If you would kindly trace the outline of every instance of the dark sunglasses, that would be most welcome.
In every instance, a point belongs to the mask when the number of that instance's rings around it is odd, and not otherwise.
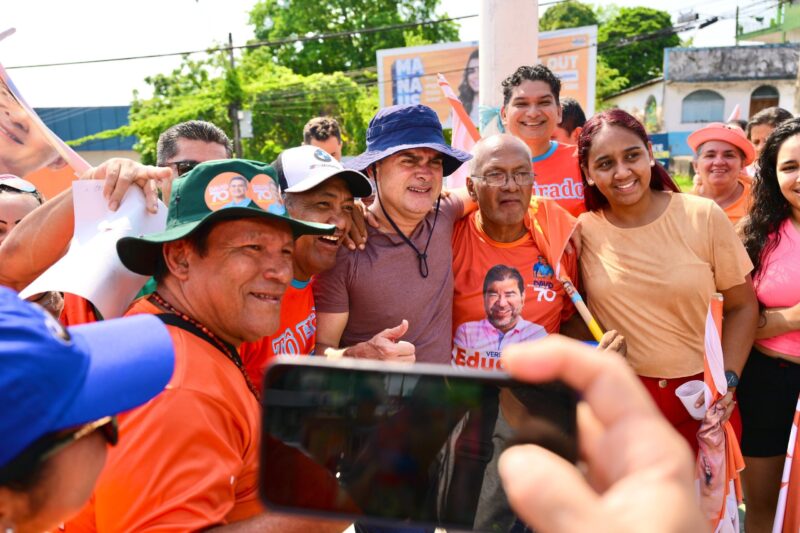
[[[200,162],[192,160],[181,160],[183,161],[169,162],[162,166],[170,167],[174,166],[176,170],[178,176],[181,176],[195,168]]]
[[[75,442],[97,431],[101,432],[109,445],[116,445],[119,437],[117,420],[116,416],[108,416],[68,431],[48,434],[42,437],[29,446],[9,463],[0,468],[0,484],[6,484],[20,479],[44,462]]]

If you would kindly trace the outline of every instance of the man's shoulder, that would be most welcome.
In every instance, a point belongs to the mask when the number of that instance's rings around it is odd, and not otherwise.
[[[460,197],[456,194],[451,193],[441,199],[439,203],[439,208],[442,214],[443,214],[454,221],[458,221],[462,217],[464,210],[464,204]],[[435,207],[428,216],[430,217],[435,216]]]
[[[574,145],[556,143],[556,145],[549,155],[538,160],[534,161],[534,168],[538,165],[540,168],[552,165],[561,166],[568,165],[574,168],[579,168],[577,147]]]
[[[465,322],[458,326],[457,330],[457,334],[460,333],[463,335],[468,336],[479,334],[484,331],[490,328],[493,329],[495,328],[485,318],[480,320]]]
[[[156,305],[151,302],[147,296],[144,296],[134,301],[129,307],[124,316],[131,316],[141,314],[158,314],[161,312]]]
[[[475,218],[479,210],[475,210],[467,215],[456,219],[454,225],[453,241],[454,245],[461,245],[470,240],[475,233]]]
[[[525,333],[529,333],[533,331],[544,331],[545,329],[543,326],[537,323],[526,320],[524,318],[520,317],[516,327],[516,329],[520,331]]]

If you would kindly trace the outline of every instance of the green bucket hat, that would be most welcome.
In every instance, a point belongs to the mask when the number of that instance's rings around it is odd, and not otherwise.
[[[153,275],[161,254],[162,244],[182,239],[190,235],[200,226],[221,220],[230,220],[253,217],[283,221],[289,224],[295,238],[304,235],[331,235],[335,230],[335,226],[295,220],[288,215],[282,201],[276,171],[268,164],[249,160],[229,159],[202,163],[173,182],[165,231],[159,233],[134,237],[124,237],[117,242],[117,252],[124,266],[135,273],[148,276]]]

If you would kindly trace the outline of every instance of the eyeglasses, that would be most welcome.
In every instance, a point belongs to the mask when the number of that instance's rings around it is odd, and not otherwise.
[[[45,435],[29,446],[9,463],[0,468],[0,484],[6,484],[20,479],[48,459],[77,441],[97,431],[101,431],[108,444],[114,446],[118,441],[118,425],[116,416],[108,416],[74,429],[58,433]]]
[[[183,161],[170,162],[161,166],[169,167],[174,166],[176,170],[178,176],[182,176],[190,171],[200,164],[200,161],[188,160],[181,160]]]
[[[509,173],[497,171],[493,171],[481,176],[470,176],[471,179],[476,179],[483,180],[487,186],[496,187],[500,187],[505,186],[511,178],[516,184],[520,186],[532,184],[534,180],[534,173],[530,171],[517,171],[509,174]]]

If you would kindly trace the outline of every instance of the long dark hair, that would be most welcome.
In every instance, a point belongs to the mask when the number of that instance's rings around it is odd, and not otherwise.
[[[758,174],[752,190],[752,200],[748,215],[743,224],[742,232],[744,245],[754,266],[753,276],[755,280],[763,265],[762,261],[778,244],[780,240],[779,228],[784,221],[791,216],[791,206],[780,190],[776,171],[778,153],[783,143],[788,139],[800,133],[800,117],[781,123],[766,140],[758,161]]]
[[[470,55],[465,66],[462,80],[459,86],[459,97],[467,113],[471,115],[475,95],[476,93],[471,87],[468,79],[470,72],[469,64],[474,59],[478,59],[479,55],[479,49],[476,48]]]
[[[620,109],[615,108],[595,115],[586,122],[578,140],[578,156],[584,188],[585,203],[588,210],[595,211],[609,204],[607,198],[601,193],[597,187],[588,185],[587,178],[584,168],[588,168],[588,158],[593,139],[605,125],[621,127],[633,133],[640,138],[644,145],[648,146],[649,140],[645,128],[638,120],[628,113]],[[675,192],[681,191],[664,168],[657,162],[651,169],[650,189],[661,191],[669,190]]]

